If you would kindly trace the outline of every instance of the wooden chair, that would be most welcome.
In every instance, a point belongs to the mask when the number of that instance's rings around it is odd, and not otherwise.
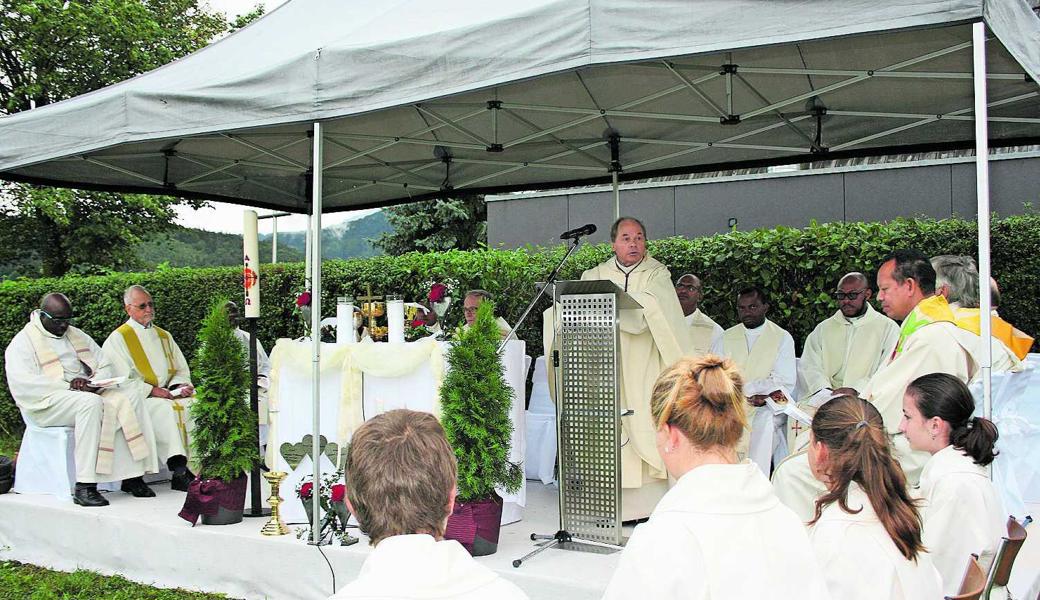
[[[1025,528],[1011,515],[1007,522],[1007,536],[1002,538],[996,552],[993,563],[987,578],[983,599],[989,600],[990,594],[994,586],[1007,587],[1014,562],[1027,536]]]
[[[953,596],[946,596],[944,600],[979,600],[986,588],[987,579],[987,575],[978,562],[978,555],[972,554],[970,559],[957,595]]]

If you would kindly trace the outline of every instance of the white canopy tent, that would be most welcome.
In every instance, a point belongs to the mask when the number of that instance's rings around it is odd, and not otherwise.
[[[794,3],[739,0],[531,0],[513,3],[400,0],[292,0],[250,26],[190,56],[136,78],[66,101],[0,119],[0,179],[70,187],[189,196],[312,214],[311,257],[320,257],[320,213],[394,204],[428,198],[637,179],[663,174],[809,161],[843,156],[975,147],[977,159],[980,276],[989,282],[988,144],[1012,145],[1040,143],[1040,21],[1025,0],[806,0]],[[320,292],[320,260],[311,260],[312,286]],[[321,317],[320,293],[314,293],[314,328]],[[313,335],[315,378],[321,348]],[[990,299],[982,294],[982,311],[989,312]]]

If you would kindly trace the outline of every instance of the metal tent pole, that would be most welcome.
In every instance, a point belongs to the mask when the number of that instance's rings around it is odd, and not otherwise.
[[[312,442],[313,472],[312,499],[313,505],[311,529],[312,537],[311,543],[316,545],[320,543],[319,525],[321,512],[320,507],[321,456],[320,441],[320,365],[321,343],[320,327],[321,315],[321,223],[322,205],[323,139],[320,123],[314,122],[313,127],[312,194],[310,258],[311,302],[312,383],[312,409],[313,431]]]
[[[972,25],[973,43],[973,71],[976,181],[978,233],[978,254],[980,306],[980,335],[983,346],[982,376],[984,397],[983,415],[991,419],[992,405],[991,388],[992,364],[990,272],[990,203],[988,149],[988,122],[985,33],[985,22],[977,22]],[[989,472],[992,478],[992,466]]]

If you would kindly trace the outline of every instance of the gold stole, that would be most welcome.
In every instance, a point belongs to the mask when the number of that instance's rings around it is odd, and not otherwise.
[[[95,471],[100,474],[110,474],[112,470],[116,430],[121,428],[133,458],[138,461],[148,456],[150,452],[143,437],[138,420],[126,396],[118,393],[110,393],[101,395],[104,404]],[[26,328],[42,369],[47,377],[63,380],[64,370],[56,353],[52,350],[42,334],[31,322]],[[96,372],[97,364],[85,335],[78,329],[70,327],[65,334],[76,352],[78,358],[89,370],[91,376]]]
[[[734,362],[745,381],[753,381],[767,378],[771,373],[783,340],[782,330],[768,319],[764,323],[765,330],[759,335],[750,351],[747,349],[746,328],[741,324],[724,331],[723,342],[725,351]],[[737,446],[738,459],[743,460],[749,456],[751,426],[756,408],[745,402],[746,426]]]
[[[124,323],[117,330],[121,335],[125,342],[136,369],[145,382],[155,387],[160,387],[158,379],[151,365],[135,331],[128,323]],[[162,350],[167,361],[168,370],[164,385],[172,378],[176,371],[169,335],[166,331],[153,325],[160,340]]]
[[[151,365],[135,331],[128,323],[124,323],[117,330],[122,336],[134,363],[135,368],[145,382],[154,387],[159,387],[158,379]],[[159,338],[163,353],[167,362],[167,374],[163,388],[175,374],[176,370],[169,334],[165,330],[153,325]],[[177,416],[177,426],[180,432],[185,448],[189,445],[184,414],[185,406],[176,398],[172,398],[170,403]]]

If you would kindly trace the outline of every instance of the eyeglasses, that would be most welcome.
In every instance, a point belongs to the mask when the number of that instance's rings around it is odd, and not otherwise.
[[[478,309],[476,308],[464,308],[463,310],[464,314],[476,314]]]
[[[48,311],[40,310],[41,314],[51,320],[60,323],[69,323],[73,322],[76,318],[75,316],[61,317],[56,317],[47,312]]]
[[[839,301],[845,300],[846,299],[855,301],[859,296],[867,291],[866,289],[861,289],[848,292],[843,292],[837,291],[833,293],[833,297]]]
[[[127,305],[140,310],[144,310],[148,308],[154,308],[156,304],[152,301],[142,303],[138,304],[129,304]]]
[[[692,291],[697,291],[701,290],[701,286],[696,285],[692,284],[676,284],[674,288],[678,289],[680,288]]]

